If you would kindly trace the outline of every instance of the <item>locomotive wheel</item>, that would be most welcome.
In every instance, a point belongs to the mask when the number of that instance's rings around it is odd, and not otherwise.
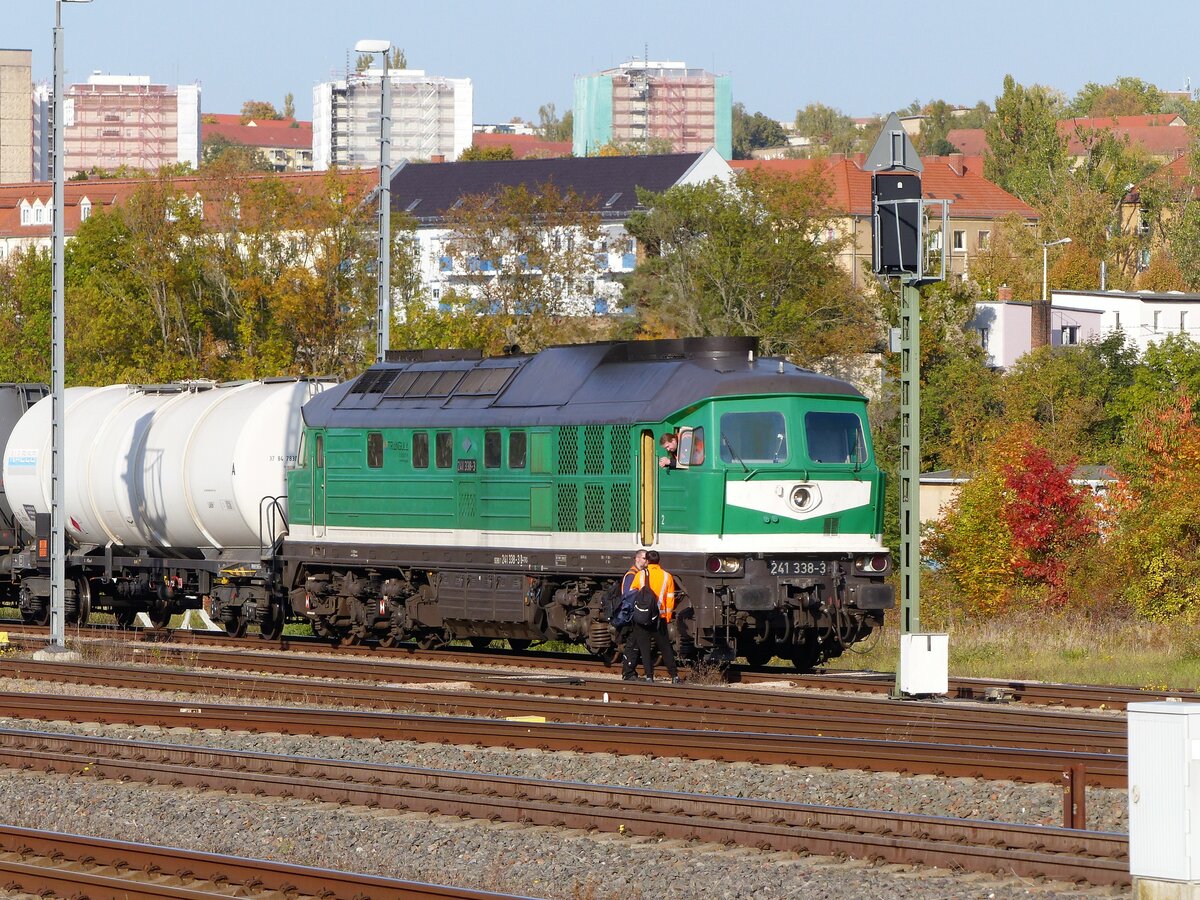
[[[749,643],[745,646],[740,648],[741,654],[746,660],[749,666],[755,668],[760,668],[768,664],[774,655],[773,646],[766,644]]]
[[[169,602],[165,600],[156,599],[151,602],[150,607],[147,611],[149,617],[152,625],[156,628],[162,629],[168,627],[171,617],[171,610]]]
[[[511,649],[517,652],[523,652],[528,649],[532,642],[530,639],[520,639],[508,638],[508,642]]]
[[[477,650],[485,650],[491,646],[493,639],[486,637],[471,637],[467,639],[472,647]]]
[[[46,605],[31,613],[24,614],[23,618],[26,624],[45,626],[49,624],[51,612],[48,602]]]

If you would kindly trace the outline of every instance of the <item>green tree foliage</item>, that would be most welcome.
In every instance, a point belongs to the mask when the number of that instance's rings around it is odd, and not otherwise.
[[[611,141],[599,147],[588,155],[601,157],[624,156],[660,155],[674,153],[674,143],[668,138],[653,136],[647,141],[615,142]]]
[[[1106,117],[1161,113],[1164,100],[1162,92],[1154,85],[1135,77],[1121,76],[1111,84],[1105,85],[1089,82],[1078,92],[1066,110],[1067,115],[1082,117]]]
[[[860,131],[849,116],[834,108],[818,103],[813,103],[798,111],[795,120],[795,130],[798,135],[809,138],[814,146],[814,150],[833,153],[850,153],[859,150],[864,142],[864,132]]]
[[[578,341],[588,325],[578,314],[592,311],[597,245],[601,238],[599,214],[595,212],[595,201],[548,183],[532,189],[522,186],[504,188],[494,194],[467,195],[446,215],[450,233],[444,249],[461,281],[462,308],[499,326],[493,333],[503,335],[501,347],[489,346],[496,353],[505,345],[518,344],[524,351],[534,351],[550,344]]]
[[[290,119],[294,120],[295,116],[295,101],[294,96],[290,91],[285,95],[284,102],[284,106],[282,116],[285,119]]]
[[[781,125],[775,120],[760,112],[748,114],[743,103],[733,103],[732,114],[732,135],[733,155],[734,159],[750,159],[754,149],[785,146],[788,138]]]
[[[1005,75],[1003,93],[996,99],[994,116],[985,125],[988,149],[985,155],[985,176],[1032,205],[1050,195],[1068,170],[1065,142],[1057,130],[1058,107],[1055,96],[1046,88],[1036,85],[1026,88],[1015,81],[1011,75]]]
[[[457,161],[478,161],[501,160],[511,160],[515,158],[513,147],[508,145],[488,146],[484,147],[470,146],[464,149],[460,154]]]
[[[573,110],[568,110],[560,117],[553,102],[549,102],[540,106],[538,111],[539,125],[537,130],[540,137],[548,141],[564,142],[571,141],[573,137]]]
[[[662,336],[757,335],[765,353],[784,355],[805,364],[864,351],[878,342],[881,331],[874,306],[854,289],[838,258],[845,241],[837,236],[827,204],[828,188],[819,172],[797,178],[748,171],[735,184],[716,181],[672,188],[660,194],[639,193],[639,202],[648,212],[634,214],[626,226],[646,252],[626,287],[626,297],[635,304],[642,333]]]
[[[28,249],[12,254],[0,267],[0,379],[7,381],[48,383],[50,379],[50,350],[52,270],[49,250]]]
[[[222,167],[230,167],[247,172],[265,172],[272,171],[272,166],[260,149],[246,145],[219,134],[215,134],[205,138],[201,151],[201,169],[215,166]]]
[[[1162,397],[1157,405],[1140,411],[1120,468],[1126,480],[1113,503],[1118,509],[1116,529],[1109,541],[1108,554],[1119,566],[1115,573],[1129,603],[1141,616],[1158,621],[1184,616],[1194,618],[1200,610],[1200,490],[1200,422],[1196,422],[1191,395],[1184,393]]]
[[[253,100],[248,100],[243,103],[241,114],[241,121],[245,123],[252,120],[275,120],[284,118],[269,101]]]
[[[1015,300],[1041,300],[1041,246],[1037,233],[1027,226],[1025,218],[1016,213],[1010,213],[994,222],[987,245],[973,260],[971,277],[979,286],[982,299],[995,300],[999,287],[1006,286],[1012,288]]]

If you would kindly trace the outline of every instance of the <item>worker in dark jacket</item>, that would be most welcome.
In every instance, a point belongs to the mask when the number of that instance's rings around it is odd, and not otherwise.
[[[646,566],[644,571],[637,574],[632,581],[638,592],[635,602],[629,636],[626,642],[624,679],[636,679],[639,660],[643,664],[647,681],[653,681],[655,646],[661,654],[673,684],[680,681],[672,646],[665,626],[673,614],[675,589],[673,577],[659,565],[660,556],[657,551],[651,550],[646,552]]]

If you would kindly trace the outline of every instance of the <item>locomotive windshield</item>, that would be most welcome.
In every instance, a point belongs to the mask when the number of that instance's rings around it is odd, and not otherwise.
[[[866,459],[866,450],[860,418],[855,413],[827,412],[808,412],[805,416],[805,435],[810,459],[817,463],[864,463]]]
[[[728,463],[757,464],[775,464],[786,462],[788,454],[785,419],[782,413],[763,411],[759,412],[739,412],[722,414],[720,421],[720,443],[722,460]]]

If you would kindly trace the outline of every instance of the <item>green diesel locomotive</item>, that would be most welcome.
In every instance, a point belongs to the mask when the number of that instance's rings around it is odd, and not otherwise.
[[[315,395],[303,406],[303,439],[288,481],[289,525],[278,554],[293,613],[309,621],[316,632],[346,642],[416,639],[428,647],[463,637],[479,643],[505,637],[516,647],[538,639],[582,642],[596,655],[612,654],[617,635],[608,622],[605,599],[639,547],[657,549],[684,589],[669,630],[683,654],[725,661],[739,654],[755,665],[778,655],[808,669],[871,634],[894,603],[889,554],[881,541],[885,478],[873,459],[866,419],[866,399],[850,384],[759,355],[753,338],[700,338],[555,347],[535,354],[487,358],[461,350],[395,353],[354,380]],[[677,451],[664,467],[658,439],[666,432],[678,436]]]

